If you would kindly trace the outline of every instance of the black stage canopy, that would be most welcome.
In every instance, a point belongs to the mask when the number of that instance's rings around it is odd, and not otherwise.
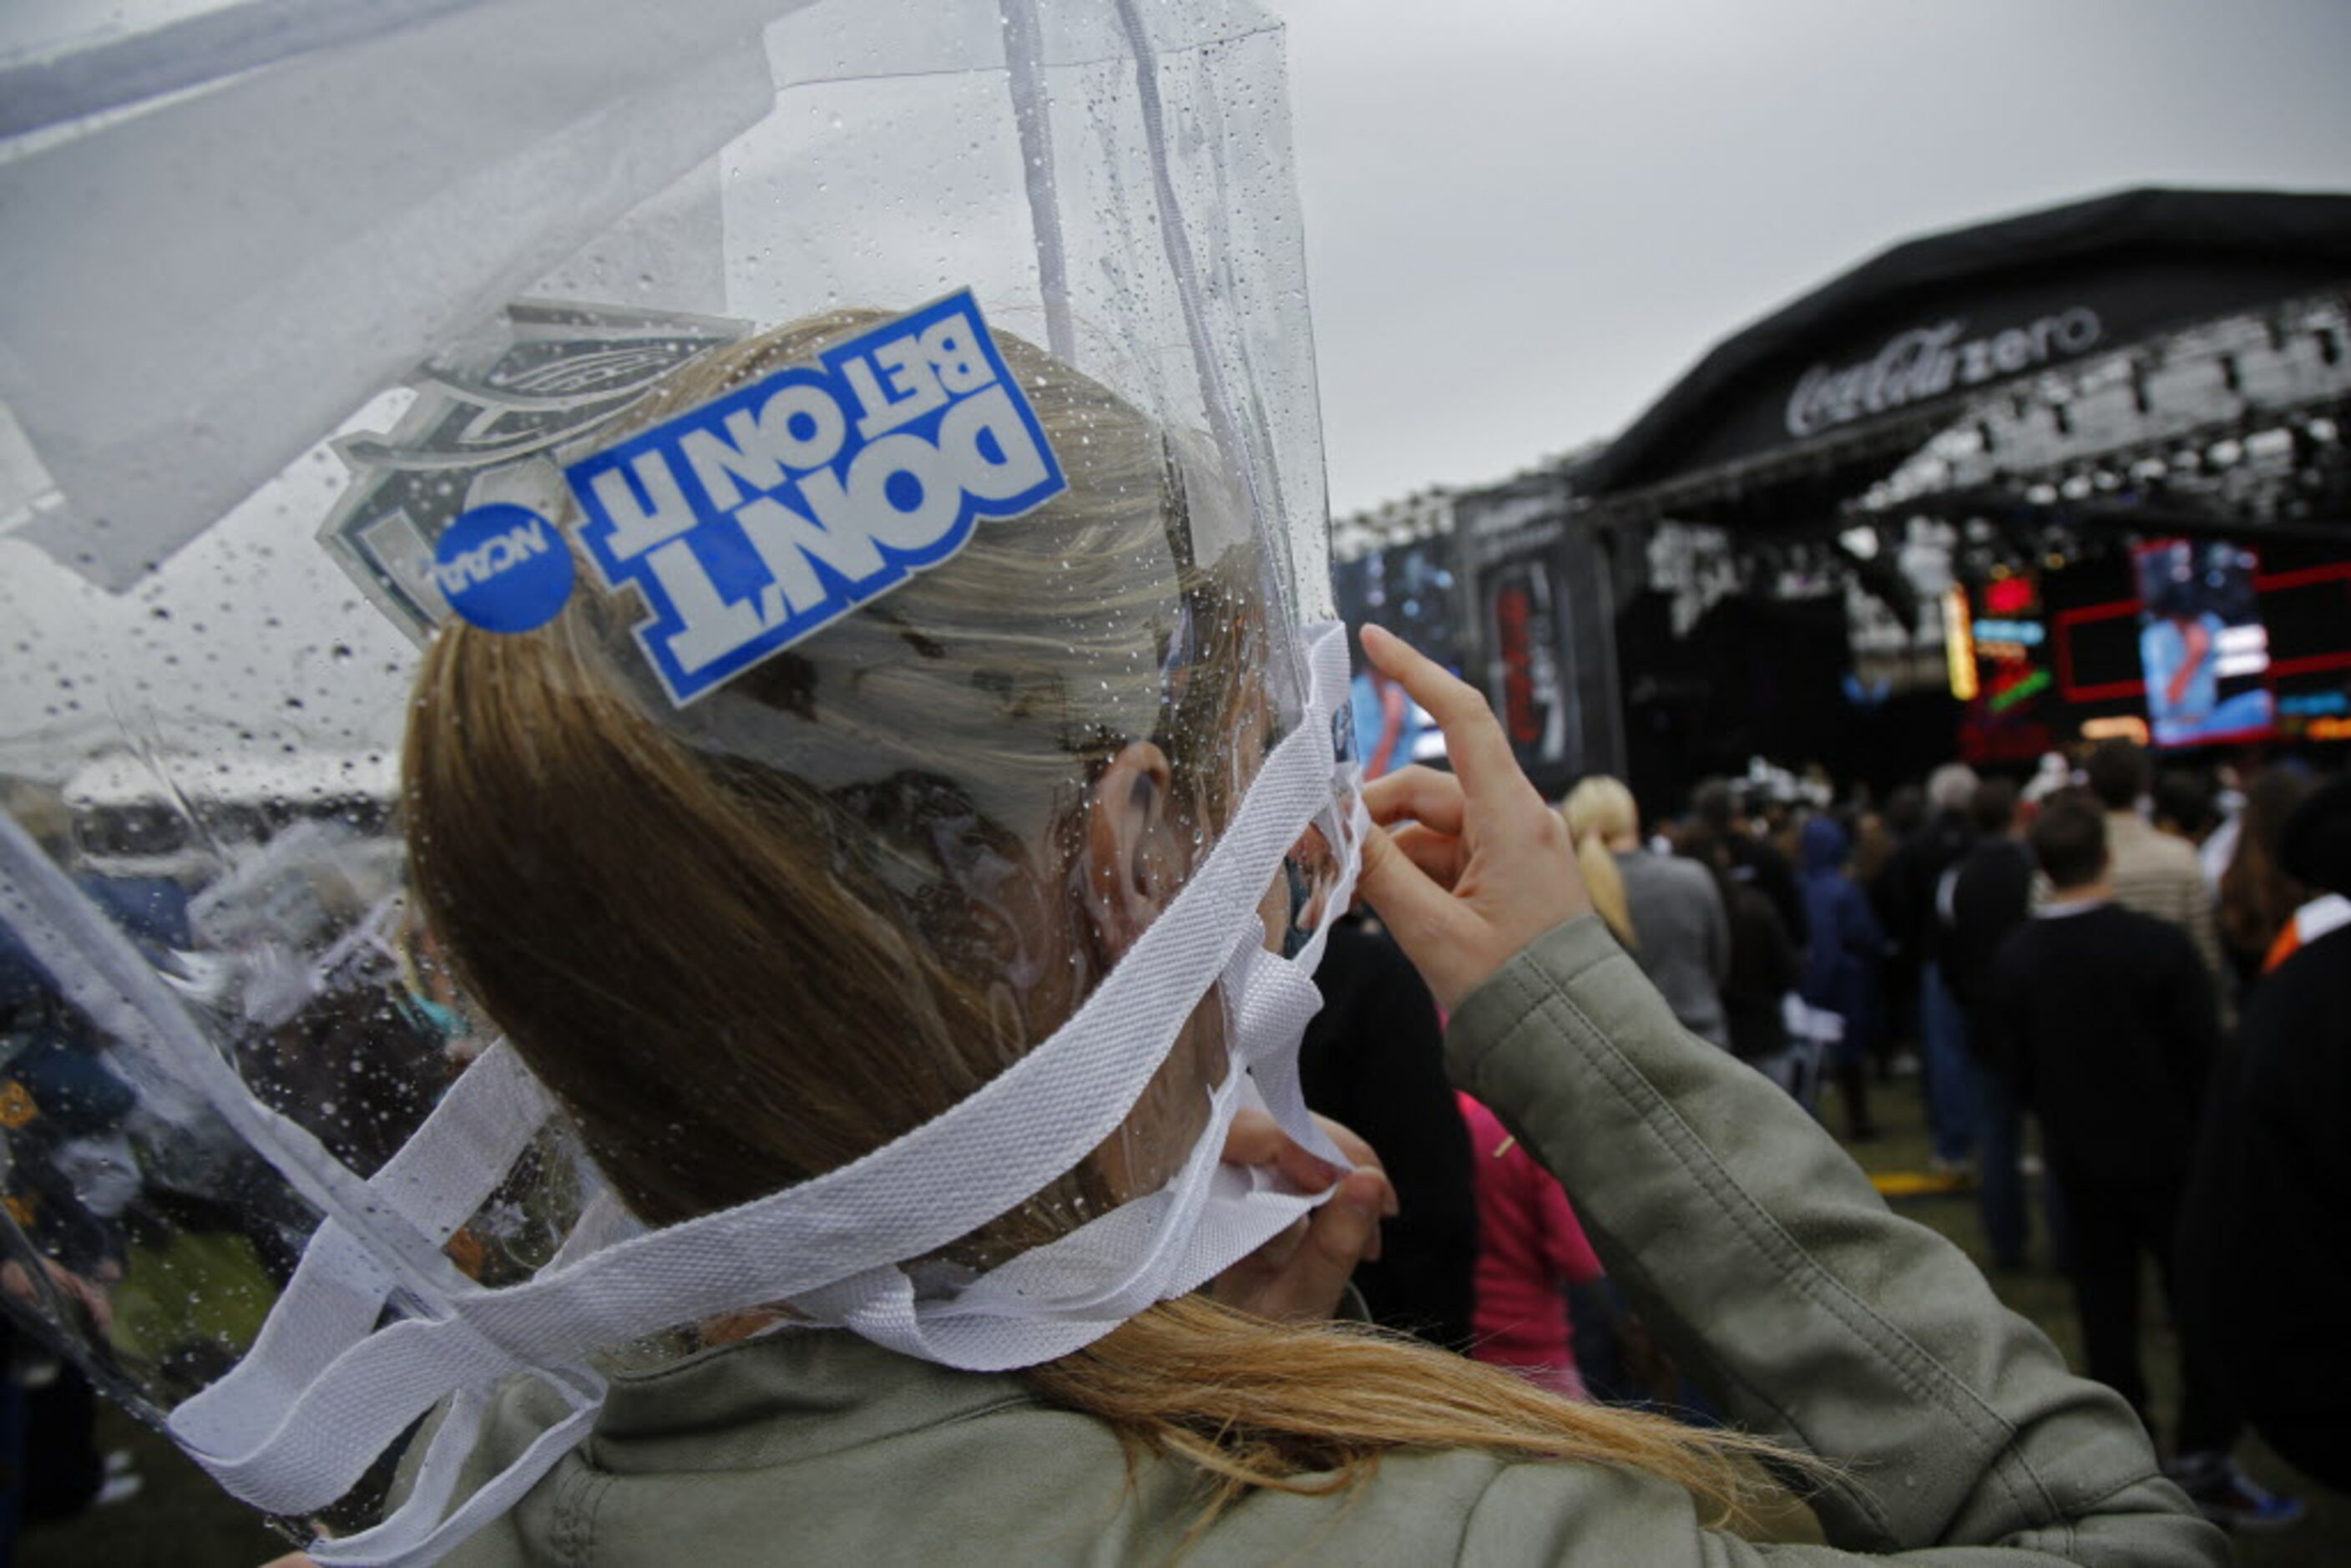
[[[1573,488],[1604,512],[1773,527],[1827,513],[1899,460],[1986,388],[2114,350],[2176,327],[2341,287],[2351,279],[2351,195],[2143,188],[1934,235],[1899,245],[1721,343],[1608,447],[1573,474]]]

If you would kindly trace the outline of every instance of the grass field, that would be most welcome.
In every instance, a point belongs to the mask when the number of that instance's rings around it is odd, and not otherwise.
[[[287,1549],[251,1512],[226,1498],[167,1441],[110,1409],[101,1416],[101,1444],[132,1449],[147,1482],[141,1495],[123,1504],[27,1531],[19,1558],[25,1568],[78,1568],[97,1563],[117,1568],[251,1568]],[[2304,1497],[2310,1511],[2300,1524],[2278,1533],[2240,1537],[2241,1559],[2250,1568],[2330,1568],[2351,1563],[2351,1498],[2332,1496],[2301,1479],[2252,1437],[2239,1450],[2246,1469],[2267,1487]],[[1874,1174],[1923,1171],[1927,1146],[1916,1082],[1879,1086],[1873,1105],[1886,1132],[1878,1141],[1855,1147],[1855,1156]],[[2042,1265],[2044,1238],[2035,1233],[2035,1269],[1994,1281],[2007,1305],[2036,1322],[2077,1366],[2081,1347],[2068,1290]],[[1971,1196],[1917,1196],[1895,1200],[1897,1210],[1943,1233],[1983,1263],[1986,1254]],[[2176,1370],[2169,1331],[2152,1315],[2147,1327],[2147,1365],[2159,1416],[2168,1418],[2177,1407]],[[1832,1124],[1842,1124],[1833,1105]]]

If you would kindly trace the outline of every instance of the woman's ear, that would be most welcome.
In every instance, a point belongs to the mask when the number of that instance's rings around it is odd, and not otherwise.
[[[1152,742],[1130,742],[1118,752],[1093,788],[1088,804],[1085,870],[1088,906],[1109,956],[1113,958],[1126,951],[1174,896],[1185,868],[1182,848],[1169,813],[1170,769],[1165,755]]]

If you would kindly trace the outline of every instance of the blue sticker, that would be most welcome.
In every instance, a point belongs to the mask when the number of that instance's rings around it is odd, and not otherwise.
[[[543,626],[561,610],[574,584],[572,555],[556,527],[539,514],[517,504],[494,503],[471,508],[455,518],[436,541],[433,571],[437,584],[453,611],[468,622],[496,632],[522,632]]]
[[[1019,517],[1068,487],[1034,410],[1012,377],[967,289],[887,323],[823,352],[820,369],[789,367],[569,465],[564,472],[583,517],[578,535],[608,589],[634,584],[653,611],[634,632],[672,701],[681,706],[961,550],[980,518]]]

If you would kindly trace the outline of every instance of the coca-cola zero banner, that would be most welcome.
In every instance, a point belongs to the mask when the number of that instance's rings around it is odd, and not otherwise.
[[[1968,394],[2117,350],[2183,326],[2351,286],[2351,198],[2237,192],[2139,191],[1918,240],[1887,252],[1721,343],[1578,476],[1586,495],[1612,494],[1865,431],[1936,407],[1959,408]]]

